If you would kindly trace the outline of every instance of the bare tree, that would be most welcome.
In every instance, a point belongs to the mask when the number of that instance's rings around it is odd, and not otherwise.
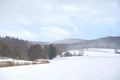
[[[43,51],[42,47],[38,44],[34,45],[33,45],[29,48],[28,52],[28,56],[30,60],[32,60],[42,58],[44,57],[43,52]]]

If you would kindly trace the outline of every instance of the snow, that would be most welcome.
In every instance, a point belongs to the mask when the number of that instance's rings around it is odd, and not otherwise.
[[[84,51],[84,56],[68,57],[58,57],[52,60],[51,60],[49,64],[44,64],[32,65],[22,66],[8,67],[0,68],[0,80],[120,80],[120,54],[115,54],[113,50],[109,49],[92,49],[92,48]]]
[[[71,55],[76,55],[83,54],[84,56],[88,56],[101,57],[115,57],[113,56],[119,57],[120,55],[120,54],[116,54],[115,51],[115,49],[110,49],[96,48],[90,48],[86,49],[79,49],[73,50],[69,50],[67,51],[71,53]],[[61,54],[64,55],[66,53],[64,52]]]
[[[19,60],[8,58],[6,59],[0,59],[0,62],[4,62],[9,61],[16,63],[22,64],[27,63],[32,63],[32,61]]]
[[[79,43],[85,41],[85,40],[80,39],[68,38],[69,39],[57,40],[59,41],[54,41],[53,44],[70,44]]]
[[[101,57],[120,57],[120,54],[116,54],[114,49],[108,49],[94,48],[89,48],[91,49],[84,50],[84,56],[88,56]]]

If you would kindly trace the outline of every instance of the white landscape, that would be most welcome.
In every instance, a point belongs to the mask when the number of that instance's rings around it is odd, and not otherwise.
[[[0,0],[0,80],[120,80],[120,0]]]
[[[120,54],[115,54],[113,50],[105,49],[99,49],[98,48],[96,52],[96,49],[90,49],[84,52],[85,53],[84,56],[68,57],[59,57],[54,59],[49,62],[51,63],[45,64],[32,65],[22,66],[8,67],[0,68],[0,80],[120,80]],[[99,50],[99,53],[98,51]]]

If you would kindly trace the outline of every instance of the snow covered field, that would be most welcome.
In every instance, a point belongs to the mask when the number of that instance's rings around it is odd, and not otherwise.
[[[52,63],[46,64],[31,65],[23,66],[18,66],[12,67],[0,68],[0,80],[120,80],[120,54],[115,54],[111,52],[111,51],[107,53],[106,51],[104,52],[98,51],[103,55],[98,54],[98,52],[91,50],[85,52],[85,56],[69,57],[56,58],[50,61]]]

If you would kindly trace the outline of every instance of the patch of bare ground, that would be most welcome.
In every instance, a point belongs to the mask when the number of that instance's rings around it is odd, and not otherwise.
[[[39,61],[31,61],[29,62],[25,61],[27,62],[22,62],[22,63],[18,61],[1,61],[0,63],[0,67],[4,67],[17,66],[29,65],[38,64],[45,64],[50,63],[49,60],[43,60]]]

